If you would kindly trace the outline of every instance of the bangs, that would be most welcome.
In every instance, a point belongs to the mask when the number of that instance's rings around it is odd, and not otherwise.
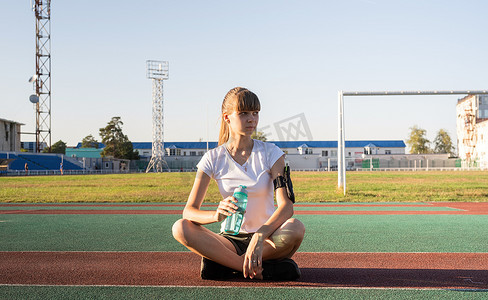
[[[260,102],[257,96],[252,92],[246,89],[242,89],[244,90],[239,91],[236,95],[237,100],[235,104],[235,111],[260,111]]]

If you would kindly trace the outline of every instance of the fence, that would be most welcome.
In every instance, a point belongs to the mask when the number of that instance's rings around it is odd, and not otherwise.
[[[347,171],[468,171],[487,170],[488,166],[477,162],[466,162],[459,159],[437,160],[393,160],[371,159],[346,159]],[[145,173],[148,161],[131,161],[129,169],[123,170],[102,169],[68,170],[64,170],[63,175],[102,174]],[[169,169],[164,169],[164,172],[196,172],[196,167],[197,159],[193,158],[182,159],[173,157],[167,160]],[[5,171],[0,171],[0,176],[27,176],[61,175],[60,170],[30,170],[27,172],[23,170],[7,170]],[[316,168],[302,168],[291,165],[293,171],[305,171],[326,172],[337,171],[337,160],[330,159],[327,161],[323,162]]]
[[[135,169],[131,170],[120,171],[114,170],[64,170],[62,175],[85,175],[118,174],[130,174],[145,173],[145,169]],[[30,170],[27,172],[19,170],[9,170],[7,171],[0,171],[0,176],[61,176],[61,172],[54,170]],[[169,173],[188,172],[195,172],[197,169],[183,169],[167,169],[163,171]]]
[[[446,159],[408,159],[404,158],[400,159],[383,159],[370,157],[365,159],[357,158],[346,158],[346,170],[351,171],[438,171],[457,170],[461,171],[470,170],[488,170],[488,164],[484,164],[477,161],[472,161],[470,162],[459,159],[452,158]],[[337,171],[337,159],[328,159],[328,160],[320,163],[320,168],[314,169],[312,170],[333,171]],[[293,168],[297,170],[301,168]]]

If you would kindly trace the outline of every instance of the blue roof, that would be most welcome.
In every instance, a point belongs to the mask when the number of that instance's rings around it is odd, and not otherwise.
[[[207,142],[164,142],[164,148],[168,148],[173,149],[175,148],[180,149],[206,149],[207,147]],[[133,148],[136,149],[152,149],[152,143],[150,142],[133,142]],[[209,149],[213,149],[213,148],[217,147],[218,142],[208,142],[208,145]]]
[[[297,148],[305,145],[311,148],[337,148],[337,141],[268,141],[274,144],[281,148]],[[369,144],[373,144],[377,147],[387,148],[396,148],[394,147],[402,148],[406,147],[404,141],[400,140],[363,140],[361,141],[346,141],[345,146],[349,148],[363,148]],[[176,148],[185,149],[206,149],[206,142],[165,142],[165,148],[170,148],[173,144]],[[150,142],[146,143],[133,143],[135,149],[145,149],[136,147],[136,144],[147,144],[145,148],[151,148],[152,144]],[[217,142],[209,142],[209,148],[211,149],[217,147]]]
[[[98,142],[98,149],[101,149],[105,147],[106,146],[102,143]],[[75,148],[79,148],[78,149],[82,147],[82,142],[79,142]]]
[[[403,140],[360,140],[356,141],[346,141],[344,145],[348,148],[363,148],[370,144],[374,144],[375,147],[388,148],[405,148],[406,146]],[[311,148],[337,148],[337,141],[268,141],[281,148],[298,148],[305,145]],[[172,149],[176,148],[179,149],[207,149],[207,142],[164,142],[164,147]],[[152,149],[152,142],[133,142],[133,149]],[[217,147],[218,143],[216,142],[208,142],[209,150]],[[81,143],[77,146],[80,147]],[[102,145],[102,149],[104,145],[100,143]]]
[[[407,147],[403,140],[374,140],[370,141],[365,140],[361,141],[346,141],[345,144],[346,147],[350,147],[352,148],[356,147],[361,148],[359,147],[364,147],[369,144],[373,144],[377,147],[388,148],[403,148]]]
[[[375,145],[375,144],[371,143],[367,144],[365,147],[373,148],[378,146]]]
[[[400,140],[362,140],[360,141],[345,141],[345,147],[350,148],[363,148],[369,144],[373,144],[378,147],[387,148],[406,148],[404,141]],[[305,144],[309,147],[314,148],[337,148],[337,141],[270,141],[270,142],[281,148],[297,148]]]

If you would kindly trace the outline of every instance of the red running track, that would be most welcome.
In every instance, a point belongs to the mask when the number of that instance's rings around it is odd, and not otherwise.
[[[41,285],[124,285],[147,286],[243,286],[300,287],[383,288],[439,288],[488,290],[488,253],[297,253],[294,257],[301,269],[303,276],[296,282],[277,282],[249,280],[220,281],[202,280],[199,276],[200,257],[190,252],[0,252],[0,284]]]

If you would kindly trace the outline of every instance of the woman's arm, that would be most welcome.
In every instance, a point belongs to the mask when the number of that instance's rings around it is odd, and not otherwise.
[[[270,218],[255,233],[252,238],[245,256],[243,271],[245,277],[252,277],[259,276],[262,271],[262,256],[264,248],[264,241],[268,238],[285,222],[293,216],[293,202],[288,197],[285,187],[275,189],[277,205],[277,208]],[[284,155],[276,161],[271,170],[271,178],[274,179],[279,176],[283,176],[284,166],[285,168]]]
[[[276,196],[277,208],[271,217],[267,220],[263,226],[256,231],[256,234],[260,235],[263,240],[271,236],[272,233],[278,228],[286,221],[293,216],[294,212],[293,207],[293,203],[288,197],[285,187],[275,189]],[[285,167],[284,155],[276,161],[271,170],[271,176],[272,180],[279,176],[284,176],[283,172]]]
[[[211,178],[207,174],[198,169],[194,183],[187,202],[183,212],[183,218],[202,225],[221,221],[234,213],[237,207],[233,202],[237,202],[234,197],[229,197],[221,201],[216,211],[206,211],[200,209],[209,186]]]

